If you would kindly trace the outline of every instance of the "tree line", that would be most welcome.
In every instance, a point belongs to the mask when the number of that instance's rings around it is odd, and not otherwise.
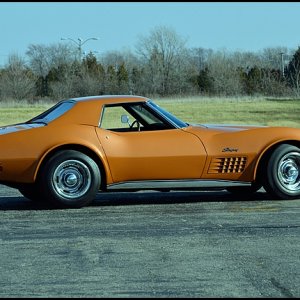
[[[10,55],[7,63],[0,71],[0,101],[18,100],[59,99],[92,95],[115,94],[131,94],[152,97],[202,95],[209,96],[245,96],[300,97],[300,47],[295,50],[290,50],[285,47],[267,48],[257,53],[247,52],[205,49],[201,47],[195,48],[186,48],[186,40],[177,34],[174,29],[164,26],[155,27],[147,36],[140,36],[134,52],[129,50],[107,52],[98,58],[92,51],[82,57],[82,53],[78,53],[78,49],[70,44],[60,43],[50,45],[30,44],[26,52],[26,59],[15,54]]]

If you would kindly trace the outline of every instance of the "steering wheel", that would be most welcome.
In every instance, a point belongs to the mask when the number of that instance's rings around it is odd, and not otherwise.
[[[140,131],[140,124],[138,120],[136,120],[130,125],[130,129],[134,129],[133,128],[136,123],[138,131]]]

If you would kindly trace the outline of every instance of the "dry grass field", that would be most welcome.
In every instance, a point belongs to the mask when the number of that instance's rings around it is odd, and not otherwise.
[[[169,111],[184,121],[191,123],[230,124],[245,124],[254,125],[277,126],[287,126],[300,128],[300,99],[279,99],[257,98],[235,98],[231,97],[225,98],[193,97],[177,98],[152,98],[157,104]],[[28,120],[52,106],[55,102],[40,101],[33,104],[29,104],[25,102],[14,102],[0,103],[0,126],[18,123]]]

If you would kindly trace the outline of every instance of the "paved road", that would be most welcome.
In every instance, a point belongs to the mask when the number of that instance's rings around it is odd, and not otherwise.
[[[300,200],[288,201],[271,201],[262,190],[253,197],[244,201],[225,192],[172,192],[168,193],[150,192],[124,194],[120,193],[99,195],[91,206],[80,209],[50,210],[44,209],[25,199],[15,190],[0,186],[0,240],[0,297],[202,297],[300,297]]]

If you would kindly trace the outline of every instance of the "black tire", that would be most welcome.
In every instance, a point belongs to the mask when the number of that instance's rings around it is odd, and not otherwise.
[[[300,150],[298,147],[287,144],[283,144],[278,146],[271,155],[266,165],[263,185],[266,191],[274,197],[278,199],[293,199],[300,198]]]
[[[227,191],[233,194],[238,195],[242,195],[253,194],[259,190],[262,186],[263,185],[257,182],[253,182],[252,184],[251,182],[251,186],[234,186],[226,188]]]
[[[55,207],[67,208],[78,208],[89,205],[95,198],[101,183],[101,173],[95,161],[88,156],[81,152],[73,150],[66,150],[57,153],[46,162],[40,174],[40,184],[47,200],[55,205]]]

